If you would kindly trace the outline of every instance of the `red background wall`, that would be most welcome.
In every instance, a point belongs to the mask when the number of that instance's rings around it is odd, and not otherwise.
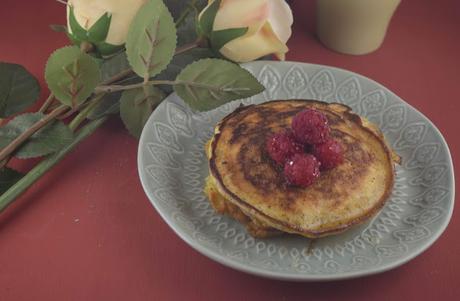
[[[200,255],[175,236],[152,207],[143,192],[138,180],[136,164],[137,142],[127,134],[118,120],[113,119],[79,147],[0,216],[0,300],[272,300],[459,300],[460,255],[460,215],[456,209],[448,229],[432,247],[420,256],[399,268],[382,274],[359,279],[324,283],[291,283],[264,279],[234,271]],[[346,56],[327,50],[314,38],[312,1],[295,0],[293,5],[296,21],[288,59],[337,66],[363,74],[383,84],[428,116],[444,134],[450,146],[455,165],[459,164],[460,137],[458,131],[460,72],[460,2],[453,0],[403,0],[396,14],[383,47],[375,53],[364,56]],[[54,1],[2,0],[0,10],[0,61],[19,62],[38,77],[44,88],[43,71],[47,57],[53,50],[67,43],[65,36],[49,31],[48,24],[65,22],[65,7]],[[18,162],[18,167],[25,168],[31,163]]]

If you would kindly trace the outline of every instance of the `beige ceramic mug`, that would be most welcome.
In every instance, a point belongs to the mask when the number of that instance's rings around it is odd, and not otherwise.
[[[317,34],[322,43],[329,48],[342,53],[358,55],[372,52],[379,48],[383,41],[390,21],[401,0],[317,0]]]

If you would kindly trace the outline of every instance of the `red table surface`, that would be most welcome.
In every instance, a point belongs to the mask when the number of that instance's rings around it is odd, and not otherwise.
[[[115,118],[83,143],[0,216],[0,300],[325,300],[460,300],[460,212],[456,210],[446,231],[433,246],[421,255],[399,268],[382,274],[351,280],[322,283],[295,283],[264,279],[227,268],[199,254],[173,233],[150,204],[141,187],[137,173],[136,159],[138,143],[127,134],[119,120]],[[293,4],[296,22],[288,56],[289,60],[338,66],[367,76],[383,84],[421,111],[435,123],[447,139],[456,165],[460,163],[459,109],[460,69],[460,1],[403,0],[394,18],[384,45],[377,52],[363,56],[348,56],[335,53],[322,46],[314,36],[314,11],[312,1],[296,0]],[[48,23],[64,23],[65,7],[55,1],[2,0],[0,11],[0,60],[21,63],[36,76],[44,87],[43,72],[46,60],[51,52],[67,43],[65,36],[49,30]],[[25,168],[31,163],[18,162],[18,167]],[[43,87],[42,100],[47,92]]]

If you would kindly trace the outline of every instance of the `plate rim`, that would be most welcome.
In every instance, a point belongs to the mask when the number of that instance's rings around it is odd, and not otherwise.
[[[450,182],[448,185],[452,195],[449,201],[450,206],[445,219],[436,232],[432,234],[426,243],[404,257],[376,267],[371,270],[361,270],[345,272],[336,275],[306,274],[291,274],[283,272],[277,272],[246,265],[232,259],[216,253],[208,248],[197,243],[181,232],[159,207],[155,198],[148,188],[146,181],[146,177],[142,168],[144,166],[142,153],[142,149],[146,142],[146,129],[155,117],[157,111],[153,112],[146,123],[139,140],[137,158],[138,173],[143,190],[150,202],[163,220],[173,231],[177,235],[191,247],[203,255],[219,263],[236,270],[254,275],[273,279],[293,281],[328,281],[357,278],[382,273],[400,266],[406,263],[421,254],[433,245],[445,231],[452,217],[455,204],[455,175],[453,162],[451,152],[448,144],[445,138],[435,124],[423,113],[397,95],[385,86],[365,76],[352,71],[333,66],[293,61],[257,61],[243,64],[241,65],[244,67],[261,64],[270,65],[276,69],[278,65],[282,65],[309,66],[343,72],[370,82],[390,94],[403,104],[420,114],[434,130],[438,137],[440,137],[440,143],[446,148],[448,171]],[[174,96],[176,92],[172,92],[160,105],[165,105],[169,98]]]

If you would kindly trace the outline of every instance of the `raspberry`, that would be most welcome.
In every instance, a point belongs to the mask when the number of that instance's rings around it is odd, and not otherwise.
[[[321,163],[321,168],[325,170],[334,168],[338,165],[343,162],[343,151],[342,146],[335,140],[331,139],[321,144],[317,144],[313,146],[313,150],[312,152]]]
[[[266,141],[266,148],[269,155],[274,161],[281,165],[282,165],[295,154],[303,152],[303,148],[301,144],[296,141],[292,132],[288,130],[282,132],[276,133],[269,137]]]
[[[311,154],[295,154],[292,158],[285,163],[284,168],[284,173],[286,178],[289,183],[303,187],[306,187],[312,184],[320,175],[320,167],[321,163]]]
[[[325,142],[329,136],[330,130],[328,123],[327,117],[322,113],[314,109],[306,109],[296,114],[292,120],[291,126],[294,134],[297,140],[302,143],[307,144],[316,144]]]

